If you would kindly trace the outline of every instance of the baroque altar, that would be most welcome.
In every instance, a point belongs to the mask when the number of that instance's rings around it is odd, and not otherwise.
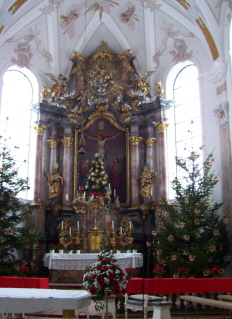
[[[38,230],[46,235],[41,239],[36,260],[41,263],[47,247],[50,243],[65,245],[83,243],[83,250],[88,253],[100,251],[103,242],[111,245],[137,243],[142,253],[146,248],[146,241],[150,239],[152,230],[156,228],[155,215],[159,208],[159,197],[166,197],[165,170],[164,135],[168,126],[164,111],[173,105],[173,101],[166,101],[163,97],[162,83],[157,80],[152,84],[153,71],[147,71],[140,77],[135,66],[136,58],[128,49],[120,53],[112,53],[103,41],[93,54],[86,57],[75,51],[70,61],[72,65],[69,76],[45,73],[47,84],[43,86],[40,104],[33,106],[40,118],[35,127],[37,135],[36,179],[33,205],[35,209],[34,221]],[[102,163],[97,168],[96,156]],[[153,88],[157,88],[154,96],[150,93]],[[96,175],[91,177],[92,172]]]

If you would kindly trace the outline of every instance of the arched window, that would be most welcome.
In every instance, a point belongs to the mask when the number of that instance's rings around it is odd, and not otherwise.
[[[38,90],[38,86],[35,76],[27,69],[20,69],[15,66],[10,68],[4,73],[3,80],[1,103],[1,116],[0,121],[1,133],[7,140],[8,145],[12,151],[12,155],[16,162],[16,166],[19,167],[18,175],[23,178],[29,177],[30,185],[30,189],[26,192],[18,194],[21,197],[25,199],[33,199],[33,193],[35,153],[35,134],[33,130],[33,124],[36,119],[36,115],[32,108],[33,103],[38,102],[36,100]]]
[[[175,177],[182,178],[177,170],[175,159],[176,156],[180,157],[184,157],[188,156],[190,151],[199,151],[199,149],[202,145],[202,137],[201,114],[200,102],[199,83],[199,75],[197,67],[190,61],[185,62],[175,66],[170,72],[167,82],[167,89],[168,99],[174,100],[175,104],[173,108],[168,111],[168,119],[170,123],[170,127],[168,129],[168,158],[169,180],[168,186],[169,190],[169,199],[174,197],[173,191],[171,189],[171,182]]]

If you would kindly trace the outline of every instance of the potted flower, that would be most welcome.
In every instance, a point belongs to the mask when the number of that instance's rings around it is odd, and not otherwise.
[[[49,244],[47,248],[49,252],[50,253],[54,253],[56,248],[56,245],[54,244]]]
[[[64,253],[64,247],[65,249],[64,245],[60,244],[57,244],[56,246],[58,250],[59,253]]]
[[[123,245],[119,243],[117,243],[116,242],[115,247],[117,253],[121,253],[123,250]]]
[[[127,277],[125,272],[119,267],[119,263],[114,257],[113,253],[105,250],[100,252],[98,256],[98,260],[90,266],[86,268],[87,272],[83,277],[83,287],[89,291],[92,295],[91,299],[95,302],[95,307],[96,311],[101,311],[104,307],[105,302],[107,303],[108,298],[111,294],[116,295],[121,295],[125,293],[125,289],[127,284]]]
[[[130,267],[125,269],[126,270],[128,279],[132,278],[133,276],[132,277],[133,272],[137,269],[135,268]]]
[[[139,248],[139,245],[136,243],[132,243],[134,244],[131,244],[132,251],[133,253],[137,253]]]
[[[153,273],[157,276],[155,277],[161,278],[164,273],[166,272],[164,268],[165,267],[157,266],[156,266],[153,271]]]
[[[189,269],[185,267],[181,267],[177,269],[179,277],[186,278],[189,271]]]
[[[19,265],[19,271],[18,269],[20,276],[21,274],[21,278],[22,277],[28,276],[29,271],[29,267],[25,265],[21,265],[20,267]]]
[[[214,267],[208,271],[212,276],[213,278],[217,278],[222,272],[223,271],[219,268],[215,266],[216,267]]]
[[[69,247],[70,245],[74,253],[76,253],[80,254],[80,253],[83,249],[83,244],[82,243],[76,244],[78,243],[73,243],[69,245]]]

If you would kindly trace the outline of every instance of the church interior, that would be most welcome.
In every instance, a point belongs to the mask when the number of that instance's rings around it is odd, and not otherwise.
[[[50,287],[81,286],[86,267],[92,262],[92,254],[97,255],[103,249],[113,251],[132,277],[147,279],[161,276],[166,279],[207,278],[219,277],[224,279],[232,277],[231,259],[232,255],[231,207],[232,175],[230,117],[229,106],[232,102],[231,34],[232,0],[68,0],[2,0],[0,6],[0,113],[1,139],[7,133],[15,143],[20,143],[18,161],[25,155],[27,168],[23,171],[29,183],[28,192],[18,196],[20,201],[30,209],[27,219],[20,224],[30,228],[32,244],[24,242],[23,250],[11,253],[0,247],[0,259],[2,266],[11,258],[21,260],[28,266],[32,277],[49,278]],[[0,243],[13,239],[9,224],[4,224],[4,218],[0,216]],[[0,192],[0,208],[2,214],[9,210],[3,193],[7,183],[2,177]],[[21,82],[19,74],[30,83],[30,101],[28,105],[19,101],[29,94]],[[0,276],[10,276],[5,267],[0,267]],[[1,175],[7,170],[0,158]],[[188,169],[187,161],[191,161],[193,172]],[[215,277],[212,269],[219,269]],[[206,253],[208,262],[202,262]]]

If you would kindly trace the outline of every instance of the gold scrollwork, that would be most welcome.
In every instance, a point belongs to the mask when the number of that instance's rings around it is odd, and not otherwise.
[[[142,219],[146,219],[146,215],[150,213],[149,212],[150,206],[148,205],[140,205],[139,208],[141,211],[140,212],[142,215]]]
[[[68,137],[64,137],[61,141],[64,146],[65,147],[69,147],[73,144],[74,140],[73,138]]]
[[[157,138],[149,137],[143,140],[145,141],[147,148],[148,146],[152,147],[156,139]]]
[[[60,143],[60,140],[52,139],[48,140],[47,141],[49,145],[50,145],[51,149],[56,149],[57,148],[59,143]]]
[[[139,146],[143,139],[142,137],[136,136],[131,136],[133,137],[129,137],[129,142],[130,140],[131,145],[136,146],[134,145]]]
[[[45,131],[47,127],[46,126],[41,124],[36,124],[38,125],[34,126],[35,131],[37,136],[42,136]]]
[[[155,123],[154,125],[158,130],[159,133],[165,133],[165,132],[167,129],[169,125],[170,124],[164,121],[160,121],[162,122]]]

